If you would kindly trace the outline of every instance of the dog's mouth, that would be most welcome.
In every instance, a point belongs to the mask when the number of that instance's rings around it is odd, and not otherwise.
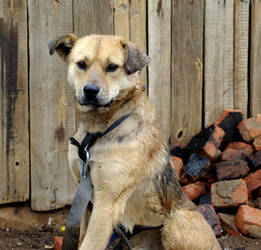
[[[83,98],[79,100],[79,104],[83,106],[96,107],[110,107],[113,103],[113,99],[112,99],[108,102],[104,104],[101,104],[97,98],[96,98],[89,100],[85,99],[87,98]]]

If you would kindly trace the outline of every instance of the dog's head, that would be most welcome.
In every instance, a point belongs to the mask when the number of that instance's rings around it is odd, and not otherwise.
[[[49,51],[51,55],[56,51],[63,60],[68,63],[68,82],[74,87],[77,99],[80,105],[84,105],[90,107],[103,107],[109,106],[116,100],[121,98],[122,94],[136,87],[137,81],[133,80],[138,77],[134,77],[143,67],[149,63],[150,59],[145,53],[140,50],[133,44],[117,36],[112,36],[92,35],[81,38],[79,38],[73,34],[69,34],[59,38],[49,44]]]

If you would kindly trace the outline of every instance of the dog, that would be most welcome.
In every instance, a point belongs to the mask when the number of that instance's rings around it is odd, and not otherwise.
[[[85,218],[81,224],[79,250],[104,250],[115,227],[120,223],[131,233],[134,226],[139,225],[150,227],[160,227],[156,232],[160,240],[159,249],[188,250],[221,249],[211,228],[202,215],[196,210],[196,206],[189,200],[183,192],[169,157],[169,151],[164,142],[161,131],[157,123],[156,115],[145,93],[143,84],[140,79],[140,71],[150,62],[150,58],[135,45],[119,36],[91,35],[80,38],[73,34],[69,34],[59,38],[51,43],[50,48],[51,53],[57,52],[61,59],[68,64],[68,81],[75,91],[78,129],[74,137],[81,143],[87,132],[92,133],[103,132],[124,116],[124,120],[105,135],[99,138],[89,150],[90,156],[89,164],[90,168],[90,174],[93,186],[93,209],[88,224]],[[80,172],[78,148],[70,144],[68,156],[71,170],[77,182],[80,178]],[[150,245],[142,246],[136,245],[134,249],[152,249]]]

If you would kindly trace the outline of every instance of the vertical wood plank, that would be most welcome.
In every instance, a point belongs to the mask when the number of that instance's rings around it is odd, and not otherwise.
[[[251,26],[252,24],[251,31],[251,46],[250,73],[250,116],[254,116],[259,113],[261,113],[261,72],[260,68],[261,62],[261,0],[251,0]]]
[[[172,3],[172,83],[171,128],[171,143],[187,143],[193,135],[200,131],[202,120],[202,80],[203,34],[204,0],[192,1],[187,0],[183,1],[175,0]],[[164,74],[164,72],[159,73]]]
[[[206,125],[214,120],[227,108],[233,108],[234,99],[233,98],[233,33],[234,5],[234,0],[205,0],[205,58],[204,63],[205,69],[204,74],[205,72],[205,94],[204,98],[205,104],[205,125]]]
[[[51,57],[48,52],[48,43],[61,35],[73,32],[72,21],[72,0],[57,1],[49,0],[28,0],[29,14],[29,26],[30,66],[30,113],[31,135],[31,205],[32,209],[40,211],[55,209],[70,203],[76,186],[68,166],[67,153],[69,138],[73,133],[75,128],[74,97],[73,91],[66,81],[66,66],[60,59],[57,54]]]
[[[74,12],[73,16],[74,22],[74,30],[75,34],[79,36],[83,36],[93,34],[113,34],[113,0],[108,0],[104,1],[100,0],[73,0],[74,8]]]
[[[249,10],[250,0],[235,0],[234,13],[235,18],[234,21],[234,108],[242,110],[245,119],[247,115],[248,105],[248,52],[249,46],[248,48],[249,34]]]
[[[162,0],[158,1],[148,1],[148,42],[149,54],[152,59],[148,69],[148,76],[150,80],[149,85],[148,91],[149,97],[151,101],[154,105],[158,116],[160,125],[163,131],[166,141],[168,140],[170,132],[170,103],[171,87],[170,83],[171,75],[171,0]]]
[[[146,5],[146,0],[131,0],[130,3],[130,22],[130,40],[135,44],[141,49],[146,52],[147,50],[147,43],[146,24],[146,20],[147,18],[146,13],[147,3]],[[142,72],[141,79],[145,86],[147,83],[147,68],[144,68]]]
[[[129,7],[129,0],[114,0],[114,34],[120,36],[121,36],[128,40],[130,39],[130,32]]]
[[[11,202],[26,201],[29,197],[29,145],[28,110],[28,98],[27,43],[27,9],[26,0],[16,1],[2,0],[0,3],[0,83],[1,95],[0,110],[1,116],[0,131],[0,148],[1,152],[0,169],[0,204]]]

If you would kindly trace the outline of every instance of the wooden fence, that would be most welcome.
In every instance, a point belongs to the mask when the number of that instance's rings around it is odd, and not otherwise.
[[[218,117],[225,108],[238,108],[244,111],[245,116],[252,116],[261,113],[261,0],[106,0],[0,0],[0,32],[1,122],[0,204],[30,200],[33,209],[40,211],[58,208],[70,203],[75,187],[67,163],[67,153],[68,138],[75,131],[76,125],[73,105],[74,99],[73,91],[66,82],[66,66],[56,55],[50,58],[47,47],[48,42],[63,34],[75,32],[79,36],[94,33],[121,35],[131,40],[149,53],[152,59],[147,71],[143,73],[143,79],[147,84],[148,95],[156,108],[161,126],[171,143],[178,142],[185,143],[206,124]]]

